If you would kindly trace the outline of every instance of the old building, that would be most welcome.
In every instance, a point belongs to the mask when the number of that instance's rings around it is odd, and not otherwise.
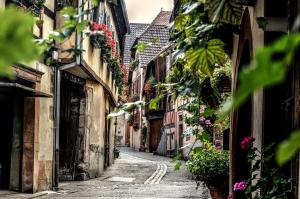
[[[122,60],[113,62],[123,56],[124,35],[129,32],[128,20],[124,0],[118,0],[116,5],[102,0],[99,5],[94,8],[91,0],[83,6],[82,1],[54,1],[46,0],[45,4],[38,7],[30,1],[15,1],[1,0],[0,7],[12,3],[21,8],[38,16],[42,24],[35,25],[33,33],[36,38],[47,38],[50,32],[63,26],[63,19],[59,11],[66,6],[72,6],[80,12],[88,8],[93,11],[81,16],[80,20],[88,20],[92,24],[105,24],[106,32],[111,40],[111,51],[106,52],[94,43],[92,36],[75,32],[67,40],[57,43],[57,49],[52,57],[55,61],[49,66],[45,66],[44,59],[27,65],[19,64],[12,67],[17,77],[12,81],[2,78],[0,84],[0,99],[5,111],[1,111],[1,128],[0,141],[1,148],[0,155],[0,189],[9,189],[24,192],[33,192],[50,189],[57,187],[59,180],[83,180],[100,176],[105,168],[112,164],[114,159],[114,140],[117,129],[115,119],[107,120],[107,116],[117,105],[120,81],[123,71]],[[66,50],[74,47],[83,51],[79,54],[73,54]],[[113,63],[118,63],[119,68],[113,69]],[[92,26],[87,28],[93,30]],[[108,60],[107,55],[111,55]]]
[[[255,139],[255,145],[260,149],[272,143],[279,143],[286,138],[292,130],[299,128],[298,99],[299,71],[297,66],[298,60],[291,69],[285,82],[274,87],[255,92],[247,102],[232,114],[230,140],[231,161],[230,172],[230,189],[232,189],[232,185],[236,182],[249,177],[250,173],[250,166],[244,155],[239,148],[239,144],[245,136],[252,135]],[[268,45],[283,35],[290,31],[294,20],[299,13],[299,8],[300,2],[296,0],[286,1],[282,0],[278,1],[262,0],[258,0],[252,4],[244,7],[241,29],[239,34],[234,35],[234,50],[232,55],[233,65],[233,92],[238,86],[237,75],[242,68],[247,66],[252,60],[255,50],[261,46]],[[291,187],[293,191],[289,198],[299,198],[299,157],[297,157],[281,169],[282,174],[292,178]]]
[[[129,75],[130,91],[130,95],[133,101],[141,100],[145,101],[145,97],[143,94],[147,71],[147,67],[149,63],[155,59],[168,45],[169,41],[169,23],[171,12],[162,10],[153,21],[139,37],[135,41],[133,45],[132,54],[132,59],[137,66],[133,68],[133,72]],[[160,112],[159,116],[152,117],[142,109],[136,110],[133,114],[133,119],[132,128],[130,128],[130,147],[131,147],[137,150],[148,151],[155,151],[159,143],[160,138],[160,134],[163,118],[163,108]],[[140,52],[136,51],[135,45],[139,43],[150,44],[144,51]],[[159,74],[159,70],[151,74],[155,73]]]
[[[47,66],[41,61],[28,64],[17,64],[11,67],[16,77],[13,81],[1,77],[0,95],[1,105],[2,106],[0,114],[1,121],[0,146],[0,189],[7,189],[25,192],[33,192],[44,189],[51,189],[52,185],[53,145],[53,130],[54,126],[53,107],[53,69]],[[46,38],[50,31],[54,30],[54,14],[55,6],[53,1],[46,1],[44,8],[36,6],[24,1],[9,1],[1,0],[0,6],[4,8],[10,4],[17,6],[26,11],[27,9],[32,11],[32,13],[44,21],[42,26],[34,25],[33,34],[36,38]],[[41,14],[41,9],[45,10]]]
[[[134,64],[134,60],[132,60],[131,50],[136,40],[146,29],[149,25],[150,24],[136,23],[130,23],[130,34],[125,35],[124,56],[124,65],[126,69],[127,72],[126,77],[126,90],[124,94],[125,96],[128,95],[128,92],[131,88],[131,81],[132,73],[135,67]],[[123,146],[129,146],[130,144],[130,127],[128,123],[126,121],[125,116],[122,116],[118,117],[118,127],[117,140],[117,144]]]

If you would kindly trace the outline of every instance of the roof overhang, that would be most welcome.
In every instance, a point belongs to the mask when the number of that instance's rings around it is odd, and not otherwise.
[[[16,83],[0,82],[0,93],[12,96],[16,96],[31,97],[38,97],[51,98],[52,96],[52,95],[42,92],[26,86]]]
[[[61,66],[60,65],[59,69],[70,73],[84,79],[96,82],[102,85],[103,86],[106,93],[109,97],[111,103],[115,106],[117,106],[117,102],[110,88],[94,71],[85,61],[81,59],[80,65],[75,62]]]

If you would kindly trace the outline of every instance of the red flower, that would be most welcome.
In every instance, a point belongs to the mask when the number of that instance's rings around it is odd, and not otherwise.
[[[249,150],[252,146],[255,139],[251,136],[247,136],[249,137],[245,137],[241,143],[241,148],[245,151]]]

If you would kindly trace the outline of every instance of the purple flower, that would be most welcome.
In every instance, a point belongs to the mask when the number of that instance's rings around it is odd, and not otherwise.
[[[241,143],[241,146],[242,150],[246,151],[250,149],[252,146],[255,139],[251,136],[247,136],[249,137],[245,137]]]
[[[205,120],[205,124],[207,125],[211,125],[211,121],[208,119],[209,120]]]
[[[206,120],[205,117],[202,116],[202,118],[201,116],[199,120],[202,122],[204,122]]]
[[[216,139],[214,142],[214,145],[217,147],[221,146],[221,140]]]
[[[247,187],[247,185],[245,181],[240,181],[242,182],[236,182],[234,185],[234,186],[233,190],[236,191],[242,191],[246,189]]]
[[[228,199],[233,199],[233,195],[230,193],[227,198]]]

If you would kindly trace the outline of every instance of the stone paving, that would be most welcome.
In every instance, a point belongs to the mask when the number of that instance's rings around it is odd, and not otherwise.
[[[67,182],[60,183],[60,190],[57,192],[43,192],[31,195],[11,193],[4,196],[0,191],[0,198],[40,198],[44,199],[57,198],[85,198],[83,199],[91,198],[112,199],[117,198],[132,199],[141,198],[145,199],[180,198],[188,198],[209,199],[210,197],[208,191],[205,187],[201,186],[197,189],[195,181],[192,180],[190,175],[183,169],[179,171],[175,171],[170,158],[155,156],[150,153],[137,152],[127,148],[121,148],[121,153],[120,158],[116,160],[114,165],[107,169],[100,178],[85,181]]]

